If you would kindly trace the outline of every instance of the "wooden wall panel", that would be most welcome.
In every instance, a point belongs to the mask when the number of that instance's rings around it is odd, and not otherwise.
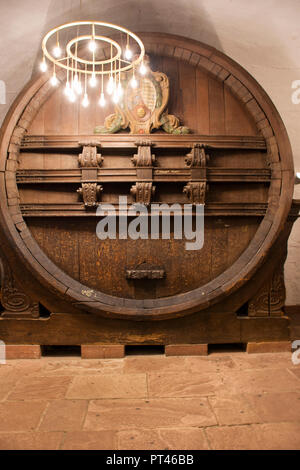
[[[224,85],[225,123],[225,131],[226,135],[258,135],[258,130],[253,119],[246,113],[245,114],[245,109],[241,102],[232,94],[226,85]]]
[[[210,77],[208,81],[209,105],[209,115],[210,135],[225,135],[225,115],[224,92],[224,86],[223,82],[218,81]]]

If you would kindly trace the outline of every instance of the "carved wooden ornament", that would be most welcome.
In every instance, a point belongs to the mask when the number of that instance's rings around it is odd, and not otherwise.
[[[194,205],[199,204],[204,204],[205,202],[206,186],[206,182],[190,182],[184,187],[183,192],[187,195],[187,199],[188,197],[190,203]]]
[[[151,153],[151,145],[152,145],[151,141],[138,141],[135,143],[138,148],[138,151],[136,155],[135,153],[133,157],[131,160],[136,167],[151,167],[155,162],[155,155]]]
[[[136,203],[143,204],[147,206],[151,203],[151,200],[154,195],[155,191],[155,187],[153,185],[152,187],[152,182],[138,182],[131,188],[130,193],[134,196],[135,200]]]
[[[186,134],[191,131],[185,126],[180,126],[179,119],[173,115],[169,115],[166,109],[169,98],[169,79],[163,72],[153,72],[149,66],[149,60],[146,56],[144,60],[147,66],[148,72],[145,76],[136,76],[137,82],[137,87],[133,89],[130,83],[131,76],[123,75],[122,80],[122,85],[124,92],[120,102],[115,107],[115,113],[108,116],[105,120],[104,126],[97,126],[94,130],[94,134],[104,134],[115,133],[121,130],[130,127],[130,134],[149,134],[154,129],[162,128],[166,132],[170,134]]]
[[[81,167],[96,167],[101,166],[103,159],[102,155],[97,153],[97,147],[91,144],[89,145],[83,145],[83,150],[81,154],[79,154],[78,160],[80,168]]]
[[[100,195],[103,189],[101,185],[99,185],[96,183],[82,183],[82,187],[77,190],[77,191],[81,196],[83,200],[84,204],[86,208],[93,208],[97,206],[98,204],[98,200],[100,199]]]

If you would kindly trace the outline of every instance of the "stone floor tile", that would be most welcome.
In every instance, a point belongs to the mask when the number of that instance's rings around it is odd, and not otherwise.
[[[153,355],[148,356],[131,356],[125,357],[124,364],[124,372],[127,373],[169,372],[182,373],[183,370],[190,373],[214,373],[224,369],[237,367],[236,366],[232,359],[228,356],[212,358],[210,356],[202,357],[194,357],[196,356],[184,357],[180,356],[174,357],[168,357],[161,355]]]
[[[205,430],[211,449],[216,450],[257,450],[261,448],[261,445],[255,429],[252,425],[245,425],[243,426],[226,426],[206,428]]]
[[[122,430],[130,428],[142,428],[173,427],[211,426],[217,424],[216,419],[212,411],[206,398],[189,399],[174,398],[170,399],[134,400],[95,400],[90,403],[84,426],[84,430],[90,430],[113,429]]]
[[[16,381],[3,381],[1,378],[0,380],[0,401],[3,401],[13,389],[15,387]]]
[[[250,369],[280,369],[287,368],[292,366],[292,360],[291,362],[292,355],[289,351],[284,353],[273,353],[253,354],[249,355],[244,353],[232,355],[232,359],[238,368],[243,370]]]
[[[222,380],[220,374],[216,373],[207,373],[203,374],[183,372],[175,374],[176,373],[149,373],[148,378],[148,383],[149,397],[190,397],[214,395],[218,391],[222,384]]]
[[[87,411],[88,402],[84,400],[56,400],[51,402],[47,409],[42,421],[39,427],[39,430],[44,431],[73,431],[80,430]]]
[[[300,393],[294,392],[287,392],[283,393],[277,392],[275,393],[270,393],[254,395],[247,395],[247,399],[251,406],[257,413],[261,419],[261,422],[279,422],[300,421]]]
[[[300,423],[292,422],[286,423],[270,423],[259,425],[253,425],[262,450],[300,450]]]
[[[26,377],[20,380],[15,387],[8,397],[9,400],[23,400],[46,399],[57,399],[64,398],[69,385],[70,385],[71,379],[70,377],[52,377],[36,376],[34,377]]]
[[[300,366],[297,367],[299,368],[289,369],[289,371],[290,373],[295,376],[299,379],[300,379]]]
[[[83,398],[87,399],[108,398],[142,398],[147,397],[147,383],[145,374],[131,374],[109,375],[107,374],[103,375],[97,374],[99,375],[83,376],[78,376],[74,377],[73,381],[67,393],[67,398]]]
[[[253,408],[247,399],[244,395],[232,395],[234,396],[220,397],[222,396],[212,397],[207,397],[210,403],[220,425],[234,425],[245,424],[258,423],[262,422],[260,415],[256,411],[254,406]]]
[[[117,431],[112,431],[106,430],[104,431],[82,431],[70,432],[66,433],[65,439],[61,449],[65,450],[117,450]]]
[[[152,429],[133,429],[118,432],[118,446],[119,450],[189,450],[208,450],[209,448],[203,429],[195,427],[193,428],[174,428]]]
[[[63,432],[42,432],[4,433],[0,432],[0,450],[58,450],[63,436]]]
[[[300,391],[300,381],[295,377],[286,369],[267,369],[253,369],[234,371],[227,371],[226,373],[222,373],[223,383],[222,387],[220,389],[220,394],[227,395],[237,395],[242,393],[257,394],[267,392],[279,392]]]
[[[123,371],[124,364],[123,360],[115,359],[93,360],[78,360],[76,357],[76,360],[69,361],[65,359],[63,360],[49,360],[44,363],[43,370],[43,376],[49,376],[53,375],[58,376],[91,375],[102,374],[121,374]],[[38,371],[36,375],[40,375]]]
[[[35,430],[39,423],[43,412],[45,410],[47,403],[46,401],[36,401],[20,402],[22,401],[10,402],[7,401],[0,403],[0,432],[8,432],[12,431],[16,432],[21,431],[31,431]]]

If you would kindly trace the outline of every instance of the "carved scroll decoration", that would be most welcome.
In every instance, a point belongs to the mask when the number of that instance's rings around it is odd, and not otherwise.
[[[97,206],[100,199],[101,191],[102,193],[103,188],[102,186],[97,184],[98,183],[82,183],[82,187],[77,190],[78,194],[79,193],[83,200],[84,204],[86,208],[93,208]]]
[[[96,167],[101,166],[104,159],[101,155],[97,153],[97,147],[92,145],[83,145],[83,150],[81,154],[79,154],[78,158],[79,166],[82,167]]]
[[[131,158],[131,160],[136,167],[150,167],[154,165],[155,161],[155,155],[151,154],[151,146],[153,145],[151,141],[146,141],[140,140],[142,141],[137,141],[135,144],[138,148],[137,154],[134,154],[133,158]]]
[[[248,316],[279,316],[283,314],[283,307],[285,302],[286,294],[284,280],[283,263],[275,269],[271,281],[265,283],[256,295],[249,301],[248,306]]]
[[[270,292],[270,315],[282,315],[282,309],[285,303],[286,293],[284,279],[284,274],[283,265],[274,272]]]
[[[205,202],[206,186],[206,182],[190,182],[184,187],[183,191],[186,195],[190,203],[194,205],[199,204],[204,204]]]
[[[186,195],[190,203],[194,205],[199,204],[205,204],[205,200],[206,192],[208,189],[206,167],[209,157],[206,153],[206,146],[200,143],[195,143],[192,148],[190,153],[187,154],[185,158],[185,163],[188,168],[190,168],[190,180],[184,188],[183,191]]]
[[[0,259],[1,279],[1,304],[5,311],[2,313],[6,316],[12,316],[16,317],[19,313],[21,318],[24,314],[30,317],[37,318],[39,317],[39,305],[37,302],[33,302],[31,298],[21,289],[17,285],[11,270],[7,263]]]
[[[206,145],[197,143],[193,145],[193,147],[190,153],[186,155],[185,160],[186,166],[191,167],[200,167],[205,168],[209,159],[209,155],[207,155],[205,151]]]
[[[269,288],[270,288],[269,284],[263,286],[255,296],[249,301],[248,306],[248,315],[251,316],[268,316],[269,314]]]
[[[131,188],[130,193],[134,196],[136,204],[137,203],[143,204],[147,206],[151,203],[151,200],[155,193],[155,188],[156,187],[152,186],[152,182],[138,182]]]

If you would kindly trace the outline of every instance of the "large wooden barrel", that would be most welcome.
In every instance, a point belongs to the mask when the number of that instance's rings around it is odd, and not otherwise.
[[[94,135],[93,130],[113,111],[113,107],[99,108],[96,90],[88,109],[66,101],[62,85],[54,90],[45,76],[35,77],[18,97],[7,116],[1,132],[0,176],[1,180],[1,210],[0,227],[2,268],[2,315],[0,323],[0,337],[9,342],[36,342],[40,344],[125,343],[197,343],[240,342],[288,339],[288,321],[283,313],[284,293],[282,270],[291,223],[288,219],[293,192],[293,162],[288,137],[278,112],[264,91],[244,69],[220,52],[201,43],[171,35],[146,33],[141,35],[150,59],[151,69],[166,73],[170,82],[169,113],[177,116],[192,132],[186,135],[172,135],[160,130],[146,136],[133,135],[125,131],[114,134]],[[170,204],[194,202],[184,188],[199,180],[186,160],[187,155],[202,147],[209,158],[205,165],[205,184],[204,247],[200,250],[185,250],[185,239],[98,239],[95,228],[99,220],[94,209],[87,209],[78,192],[83,182],[83,169],[78,159],[86,146],[95,148],[101,162],[96,171],[96,183],[102,186],[101,201],[115,205],[120,195],[126,195],[130,204],[135,201],[132,186],[149,180],[155,187],[154,202]],[[148,146],[155,159],[146,177],[131,159],[143,145]],[[28,302],[15,306],[13,299],[21,290]]]

